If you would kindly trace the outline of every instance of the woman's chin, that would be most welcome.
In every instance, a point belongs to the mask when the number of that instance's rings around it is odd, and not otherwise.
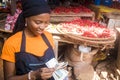
[[[43,31],[38,31],[37,34],[39,35],[43,33]]]

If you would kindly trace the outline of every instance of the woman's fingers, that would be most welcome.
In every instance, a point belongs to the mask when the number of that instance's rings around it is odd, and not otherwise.
[[[52,77],[52,75],[55,70],[54,68],[42,68],[40,69],[39,70],[39,74],[42,79],[48,79]]]
[[[44,74],[45,73],[41,74],[41,78],[44,79],[48,79],[52,77],[52,73],[46,73]]]
[[[44,73],[54,72],[56,70],[53,68],[41,68],[40,71]]]

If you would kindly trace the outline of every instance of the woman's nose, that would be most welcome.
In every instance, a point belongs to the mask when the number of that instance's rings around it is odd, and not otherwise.
[[[40,25],[39,24],[39,28],[42,29],[46,28],[47,26],[47,24],[43,23]]]

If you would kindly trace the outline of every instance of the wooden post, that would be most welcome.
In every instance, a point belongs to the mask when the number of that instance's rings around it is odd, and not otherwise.
[[[16,0],[11,0],[11,5],[10,3],[11,7],[11,15],[15,15],[14,14],[16,10]]]
[[[55,53],[55,58],[58,59],[58,45],[59,41],[54,39],[55,47],[54,51]]]
[[[120,70],[120,28],[116,28],[118,32],[118,36],[117,36],[118,38],[117,42],[118,40],[118,50],[117,53],[118,51],[117,55],[117,59],[116,64],[118,69]]]
[[[119,70],[120,68],[120,39],[119,40],[118,52],[117,61],[117,66]],[[119,37],[120,37],[120,33],[119,32]]]

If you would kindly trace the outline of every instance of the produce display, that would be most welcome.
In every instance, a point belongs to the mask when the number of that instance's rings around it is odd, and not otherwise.
[[[93,12],[91,10],[85,7],[80,5],[81,6],[71,6],[67,7],[61,6],[57,7],[51,11],[54,13],[60,14],[61,13],[77,13],[84,12],[88,13]]]
[[[93,22],[89,20],[76,19],[78,20],[75,20],[68,22],[57,25],[59,26],[59,30],[63,32],[63,33],[67,33],[74,34],[86,37],[95,38],[108,38],[113,36],[114,32],[114,31],[107,28],[105,27],[107,26],[104,26],[96,22]]]
[[[63,23],[57,25],[57,30],[64,35],[65,39],[69,40],[73,40],[72,41],[77,43],[78,42],[87,44],[86,43],[90,45],[96,44],[95,45],[95,46],[98,45],[96,46],[102,45],[102,46],[106,45],[110,45],[114,43],[116,36],[116,34],[114,30],[110,29],[107,28],[107,27],[100,24],[99,23],[88,20],[78,19],[74,20],[69,22]]]
[[[62,22],[74,20],[76,18],[83,18],[81,19],[85,18],[93,20],[95,19],[95,13],[88,8],[84,6],[80,5],[78,6],[67,6],[69,7],[62,6],[56,7],[56,8],[52,10],[51,14],[51,18],[50,21],[53,22]]]

